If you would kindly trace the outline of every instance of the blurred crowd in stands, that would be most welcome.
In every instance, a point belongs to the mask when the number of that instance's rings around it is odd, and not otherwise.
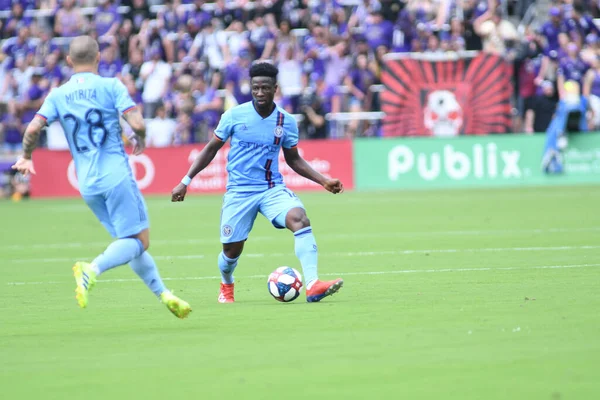
[[[204,142],[211,136],[223,110],[251,99],[248,68],[255,59],[270,60],[280,68],[278,104],[297,116],[303,138],[375,136],[379,133],[380,80],[384,54],[392,52],[440,53],[481,50],[500,54],[515,66],[515,132],[541,132],[546,129],[558,98],[562,80],[573,80],[579,83],[583,94],[590,97],[590,119],[595,127],[600,127],[600,33],[591,16],[599,13],[597,3],[566,1],[552,5],[537,23],[518,24],[531,12],[533,0],[404,0],[218,0],[211,3],[201,0],[0,0],[0,35],[2,39],[0,62],[0,135],[4,152],[19,152],[23,130],[50,90],[69,79],[71,72],[65,60],[70,37],[86,34],[96,37],[101,45],[100,75],[121,78],[148,120],[148,144],[155,147]],[[41,144],[53,148],[64,147],[66,143],[59,128],[49,129]],[[333,129],[335,119],[327,116],[349,112],[358,117],[344,120],[343,129]]]

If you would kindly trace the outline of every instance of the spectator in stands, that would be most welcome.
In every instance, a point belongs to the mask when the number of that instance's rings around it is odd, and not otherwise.
[[[150,50],[150,60],[143,63],[140,72],[140,76],[144,84],[142,97],[144,104],[144,118],[153,118],[157,107],[163,97],[167,94],[169,87],[169,83],[172,73],[172,67],[161,59],[161,53],[159,49],[155,48]]]
[[[577,2],[572,5],[567,3],[564,7],[566,30],[572,40],[577,41],[580,46],[582,45],[582,41],[589,33],[594,33],[600,37],[600,29],[598,28],[589,14],[585,12],[584,4]]]
[[[167,147],[172,145],[174,140],[174,135],[177,125],[175,121],[166,117],[166,111],[164,106],[162,103],[158,103],[156,107],[156,117],[147,123],[146,143],[148,147]]]
[[[263,59],[263,60],[270,59],[275,49],[275,42],[274,35],[266,24],[262,13],[256,13],[256,14],[253,20],[247,24],[250,32],[249,36],[249,40],[256,58]]]
[[[194,142],[193,128],[192,124],[192,120],[189,114],[181,112],[177,117],[177,123],[173,143],[175,145],[180,145],[189,144]]]
[[[87,24],[86,20],[82,14],[80,9],[75,0],[63,0],[62,5],[55,14],[54,32],[59,36],[66,37],[73,37],[81,35]]]
[[[139,33],[144,23],[150,19],[151,15],[150,8],[145,0],[133,0],[130,8],[126,15],[126,20],[131,21],[132,25],[132,33],[137,34]],[[165,4],[167,6],[167,10],[169,9],[170,1],[166,1]]]
[[[450,27],[449,48],[452,51],[462,51],[466,50],[466,43],[464,37],[465,33],[464,30],[464,26],[462,22],[457,18],[453,18],[450,23]]]
[[[249,33],[245,29],[245,25],[240,21],[234,20],[225,31],[227,34],[226,45],[222,47],[224,57],[226,65],[230,63],[239,56],[241,52],[248,52],[250,49]]]
[[[488,11],[476,20],[474,23],[475,32],[482,37],[483,43],[483,50],[490,53],[507,56],[510,44],[518,39],[518,32],[512,23],[502,17],[502,10],[499,8],[493,11]]]
[[[24,130],[20,120],[15,113],[5,112],[0,119],[0,138],[3,138],[2,147],[4,151],[10,154],[18,154],[22,149],[22,133]]]
[[[32,120],[36,112],[39,110],[48,91],[48,80],[44,78],[44,73],[45,71],[43,67],[37,67],[39,68],[34,68],[30,79],[30,83],[25,91],[22,95],[21,101],[19,103],[17,110],[21,117],[21,121],[24,126]]]
[[[94,22],[95,30],[98,36],[114,36],[117,32],[119,26],[121,22],[121,15],[117,11],[117,7],[111,2],[114,0],[98,0],[98,6],[94,16]]]
[[[195,36],[194,41],[190,50],[189,56],[194,59],[199,59],[203,57],[207,59],[210,66],[213,70],[222,70],[225,66],[225,62],[222,50],[222,46],[226,46],[226,36],[222,31],[218,31],[215,26],[219,22],[215,21],[212,21],[205,24],[201,31]]]
[[[32,19],[24,15],[24,9],[22,4],[17,1],[13,1],[10,16],[6,21],[3,28],[2,37],[5,38],[16,36],[19,31],[24,27],[29,27],[32,23]]]
[[[383,15],[380,9],[375,8],[371,12],[365,26],[365,35],[370,48],[375,49],[381,46],[385,46],[386,51],[391,48],[394,28],[391,22],[383,19]]]
[[[57,45],[51,42],[52,36],[52,31],[49,29],[41,29],[39,33],[39,39],[36,44],[34,52],[34,61],[36,65],[42,65],[44,61],[49,54],[54,54],[57,59],[57,63],[61,57],[61,48]],[[61,67],[69,67],[65,65]]]
[[[138,90],[141,90],[143,86],[143,82],[140,78],[140,74],[143,62],[143,56],[142,51],[138,50],[130,52],[129,62],[124,65],[121,72],[122,76],[130,76],[135,85]]]
[[[279,61],[278,66],[279,70],[278,79],[279,89],[283,97],[290,99],[298,97],[301,93],[303,88],[302,78],[303,70],[300,56],[295,52],[294,47],[286,45],[287,46],[281,48],[284,54],[279,54]]]
[[[324,56],[325,64],[325,84],[327,85],[327,89],[332,95],[331,101],[332,103],[332,107],[331,112],[341,112],[341,100],[337,89],[341,84],[344,78],[347,74],[350,68],[352,61],[348,53],[347,43],[343,40],[328,48]]]
[[[225,90],[228,94],[233,95],[238,105],[252,100],[251,87],[249,74],[249,70],[252,60],[252,54],[248,51],[242,51],[239,58],[237,58],[225,68],[224,77]]]
[[[350,95],[348,105],[348,112],[357,112],[370,111],[372,100],[372,93],[368,90],[375,80],[375,75],[369,70],[366,55],[358,55],[355,60],[353,67],[344,80],[345,85],[348,89]],[[359,129],[360,121],[355,119],[348,124],[348,135],[353,138],[357,133]]]
[[[590,127],[594,129],[600,129],[600,56],[596,56],[591,68],[586,73],[584,78],[582,91],[584,97],[588,98],[591,114],[591,122]]]
[[[296,37],[292,34],[290,22],[287,20],[283,20],[279,25],[279,30],[275,38],[276,44],[276,48],[277,62],[280,63],[287,60],[287,53],[288,49],[292,49],[294,55],[302,56],[299,49]]]
[[[116,52],[115,47],[111,46],[107,46],[101,53],[101,58],[98,67],[98,72],[100,76],[107,77],[114,77],[121,78],[121,72],[123,68],[123,65],[120,59],[116,57]]]
[[[204,79],[194,79],[192,86],[193,86],[192,95],[195,102],[195,106],[193,110],[192,121],[201,128],[195,130],[196,134],[195,140],[204,142],[210,140],[219,121],[221,113],[223,112],[223,99],[216,93],[215,84],[207,85]],[[218,75],[213,75],[213,81],[218,79]]]
[[[327,137],[327,133],[325,115],[325,111],[319,98],[311,88],[306,88],[300,99],[299,107],[303,118],[299,125],[299,130],[302,137],[310,139],[324,139]]]
[[[549,11],[550,20],[544,23],[541,28],[541,34],[545,37],[546,43],[546,48],[551,51],[552,50],[556,51],[560,46],[558,38],[560,33],[566,33],[566,27],[562,19],[562,13],[559,7],[551,7]]]
[[[561,100],[564,96],[564,86],[565,82],[571,80],[577,82],[578,86],[581,87],[583,77],[589,68],[589,66],[583,62],[580,56],[579,47],[575,42],[572,42],[567,45],[567,55],[560,60],[557,75],[558,93]]]
[[[3,43],[2,50],[6,55],[10,57],[10,61],[7,68],[11,69],[15,67],[16,58],[20,57],[30,59],[26,62],[31,62],[35,51],[35,47],[32,42],[30,36],[30,30],[27,26],[23,26],[18,29],[18,34],[16,37],[12,37],[8,39]]]
[[[27,58],[22,54],[18,54],[16,60],[15,67],[12,71],[12,77],[14,81],[12,82],[13,98],[19,102],[23,101],[25,99],[25,95],[31,83],[31,78],[35,68],[28,64]]]

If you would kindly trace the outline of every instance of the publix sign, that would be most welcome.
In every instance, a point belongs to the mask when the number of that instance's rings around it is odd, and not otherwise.
[[[546,175],[541,168],[541,161],[544,147],[545,135],[509,135],[467,136],[452,138],[415,138],[367,139],[354,141],[355,175],[357,189],[476,187],[567,184],[600,182],[600,134],[579,135],[570,139],[569,150],[565,153],[566,173],[559,176]]]
[[[476,144],[466,151],[460,151],[450,144],[444,145],[440,151],[424,152],[415,153],[411,147],[404,145],[395,146],[388,152],[388,176],[391,181],[396,181],[404,175],[414,171],[424,180],[431,181],[439,178],[443,174],[453,180],[463,180],[471,177],[479,179],[501,177],[506,179],[515,178],[521,178],[522,172],[519,162],[521,155],[520,150],[498,150],[498,146],[493,142],[486,145]]]

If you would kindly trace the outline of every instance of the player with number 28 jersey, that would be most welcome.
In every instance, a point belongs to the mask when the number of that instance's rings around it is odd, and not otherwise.
[[[59,121],[65,133],[75,164],[80,192],[86,203],[106,229],[116,240],[91,262],[77,262],[73,268],[76,285],[76,298],[80,307],[87,308],[89,293],[95,285],[98,276],[111,269],[128,263],[149,288],[176,317],[186,318],[191,310],[189,304],[171,293],[165,286],[160,277],[153,257],[146,251],[149,246],[149,222],[146,205],[131,171],[121,135],[120,116],[122,115],[134,132],[130,139],[134,145],[133,154],[138,155],[144,151],[146,130],[144,119],[121,82],[113,78],[103,78],[98,75],[98,65],[100,58],[98,43],[91,36],[80,36],[71,40],[67,62],[73,67],[74,73],[68,82],[51,92],[25,131],[23,142],[23,154],[12,168],[24,174],[34,173],[32,155],[43,127],[54,121]]]
[[[115,78],[107,78],[91,73],[77,73],[67,83],[51,91],[37,114],[49,123],[59,120],[64,129],[75,164],[80,191],[82,195],[94,195],[112,188],[124,179],[131,177],[131,172],[124,149],[119,120],[119,115],[128,113],[136,108],[123,83]]]

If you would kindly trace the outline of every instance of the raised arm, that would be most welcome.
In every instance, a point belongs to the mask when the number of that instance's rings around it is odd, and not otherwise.
[[[325,189],[334,194],[340,193],[344,190],[343,185],[340,180],[327,178],[311,167],[299,154],[297,147],[294,147],[287,149],[284,146],[283,151],[286,162],[296,173],[324,187]]]
[[[177,202],[184,201],[187,190],[187,186],[195,176],[208,166],[215,157],[217,153],[223,146],[225,142],[215,137],[213,137],[197,156],[188,171],[186,175],[178,185],[172,190],[172,202]]]

